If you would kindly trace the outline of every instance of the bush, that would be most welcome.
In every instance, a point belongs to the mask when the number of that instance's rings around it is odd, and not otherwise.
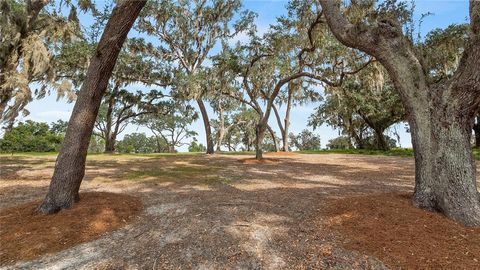
[[[351,148],[351,146],[350,139],[346,136],[342,136],[329,140],[328,144],[325,146],[329,149],[347,149]]]
[[[18,125],[5,133],[3,139],[0,139],[0,152],[47,152],[58,151],[64,138],[63,134],[53,132],[49,127],[47,123],[41,123],[28,120],[29,121],[19,123]]]
[[[206,152],[206,147],[202,144],[197,142],[196,138],[193,138],[193,139],[188,148],[188,151],[191,152]]]

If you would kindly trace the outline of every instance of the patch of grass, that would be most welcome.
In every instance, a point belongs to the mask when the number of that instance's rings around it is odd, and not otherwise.
[[[180,153],[127,153],[112,153],[108,154],[102,153],[89,153],[87,157],[87,158],[100,159],[119,158],[138,157],[159,158],[177,157],[182,156],[189,156],[200,155],[203,153],[182,152]]]
[[[223,152],[218,152],[219,154],[230,155],[251,155],[255,156],[255,151],[221,151]]]
[[[480,148],[474,148],[473,151],[474,156],[476,160],[480,160]]]
[[[202,180],[203,183],[207,185],[223,184],[230,184],[232,181],[232,179],[220,176],[211,176],[213,177],[208,177]]]
[[[150,180],[162,182],[166,181],[179,182],[198,182],[200,183],[211,184],[219,182],[225,183],[225,179],[217,175],[220,168],[218,167],[194,166],[188,166],[182,165],[182,166],[166,168],[150,169],[138,171],[130,172],[124,175],[122,179],[134,181],[146,181]]]
[[[314,150],[298,151],[299,153],[314,154],[353,154],[370,155],[374,155],[397,156],[413,156],[414,154],[413,149],[409,148],[394,148],[386,151],[380,150],[357,149],[332,149]]]

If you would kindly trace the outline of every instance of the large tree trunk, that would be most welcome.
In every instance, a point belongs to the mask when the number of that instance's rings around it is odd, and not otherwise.
[[[442,113],[432,113],[429,118],[421,119],[413,119],[413,124],[418,126],[412,130],[412,141],[415,151],[416,177],[413,201],[416,206],[429,210],[442,212],[447,216],[466,225],[476,226],[480,225],[480,196],[477,189],[475,174],[476,174],[475,160],[472,154],[470,143],[471,126],[468,119]]]
[[[206,136],[207,149],[206,152],[208,154],[213,154],[214,152],[214,145],[212,137],[211,127],[207,111],[203,102],[201,99],[196,99],[197,103],[199,107],[204,125]]]
[[[376,57],[386,69],[400,94],[408,116],[415,156],[416,175],[413,202],[418,207],[441,212],[450,218],[466,226],[480,226],[480,198],[476,182],[476,169],[470,142],[474,116],[480,105],[480,37],[480,2],[470,0],[471,35],[457,70],[451,78],[435,84],[429,83],[422,61],[418,58],[412,45],[403,35],[400,27],[388,20],[380,20],[374,25],[366,26],[354,25],[347,21],[334,1],[320,0],[329,26],[336,37],[345,45],[356,48]]]
[[[91,136],[102,98],[105,92],[119,53],[130,29],[146,1],[134,0],[130,1],[120,1],[113,11],[104,31],[87,72],[85,80],[80,91],[71,116],[62,148],[58,156],[54,172],[47,195],[38,210],[42,213],[48,214],[57,212],[70,207],[79,200],[79,190],[85,171],[85,163],[89,141]]]

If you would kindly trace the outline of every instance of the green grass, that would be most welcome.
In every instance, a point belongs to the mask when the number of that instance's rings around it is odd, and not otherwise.
[[[333,153],[342,154],[351,154],[374,155],[397,156],[414,156],[413,149],[409,148],[395,148],[387,151],[377,150],[355,149],[335,149],[313,150],[297,151],[298,153],[311,154],[329,154]],[[189,156],[204,154],[202,153],[181,152],[183,153],[160,153],[138,154],[105,154],[101,153],[97,154],[88,154],[89,157],[101,157],[99,158],[107,157],[146,157],[174,157],[186,155]],[[0,153],[0,157],[18,156],[19,157],[56,156],[59,152],[22,152],[20,153]],[[220,154],[231,155],[255,155],[255,151],[241,151],[237,152],[219,152]],[[476,160],[480,160],[480,148],[474,148],[473,153]]]
[[[380,150],[354,149],[330,149],[306,151],[298,151],[299,153],[310,154],[349,154],[372,155],[396,156],[409,156],[413,157],[414,153],[413,149],[409,148],[394,148],[386,151]],[[473,149],[473,153],[476,160],[480,160],[480,149]]]
[[[375,155],[398,156],[413,156],[414,152],[413,153],[413,149],[407,148],[395,148],[387,151],[378,150],[358,149],[332,149],[314,150],[298,151],[299,153],[312,154],[352,154],[371,155]]]
[[[220,153],[218,154],[231,155],[251,155],[255,156],[255,151],[242,151],[230,152],[226,151],[217,152]]]
[[[86,156],[88,157],[140,157],[166,157],[185,156],[185,155],[189,156],[200,155],[205,153],[191,152],[183,152],[179,153],[137,153],[139,154],[131,153],[127,154],[123,153],[108,154],[100,153],[90,153]],[[0,157],[7,157],[11,156],[18,157],[34,157],[41,156],[39,157],[46,156],[57,156],[59,152],[18,152],[14,153],[0,153]]]
[[[11,156],[22,157],[27,157],[46,156],[54,156],[58,155],[58,152],[18,152],[16,153],[0,153],[0,157],[7,157]]]

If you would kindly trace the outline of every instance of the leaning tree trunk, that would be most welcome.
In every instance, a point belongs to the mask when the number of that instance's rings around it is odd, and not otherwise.
[[[275,135],[275,133],[272,128],[268,125],[267,124],[267,128],[269,132],[271,137],[272,137],[272,140],[274,148],[274,152],[279,152],[279,149],[277,139]]]
[[[207,111],[203,102],[201,99],[196,99],[197,103],[199,107],[202,117],[204,125],[206,136],[207,149],[206,152],[208,154],[213,154],[214,152],[214,145],[212,137],[211,127]]]
[[[289,151],[285,149],[288,149],[288,133],[287,133],[285,128],[283,127],[279,112],[278,111],[276,107],[276,106],[273,105],[272,108],[274,111],[274,112],[280,132],[282,137],[282,141],[283,145],[280,151]],[[286,146],[287,148],[284,147]]]
[[[219,129],[217,144],[216,149],[217,152],[220,152],[221,150],[221,146],[223,143],[223,139],[225,135],[225,130],[222,128]]]
[[[130,1],[124,0],[119,2],[113,11],[94,54],[87,72],[85,80],[80,91],[71,116],[61,151],[57,159],[54,172],[47,195],[38,210],[42,213],[51,214],[70,207],[79,200],[79,190],[85,171],[85,163],[89,141],[91,136],[102,98],[105,92],[119,53],[130,29],[146,1],[134,0]]]
[[[418,207],[443,213],[448,217],[466,226],[480,226],[480,198],[476,181],[476,167],[470,143],[473,119],[480,105],[480,33],[480,2],[471,0],[470,4],[471,34],[458,67],[451,78],[434,84],[429,83],[424,67],[410,41],[403,35],[402,30],[396,23],[384,18],[371,25],[355,25],[347,21],[334,1],[320,0],[327,22],[336,38],[345,45],[356,48],[376,57],[386,69],[400,94],[408,116],[415,156],[415,189],[412,202]]]

